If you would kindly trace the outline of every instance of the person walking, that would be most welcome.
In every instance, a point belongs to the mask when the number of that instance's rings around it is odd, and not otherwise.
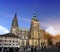
[[[42,47],[42,52],[43,50],[43,45]]]
[[[31,52],[33,52],[33,45],[31,48]]]
[[[36,52],[36,45],[34,48],[34,52]]]

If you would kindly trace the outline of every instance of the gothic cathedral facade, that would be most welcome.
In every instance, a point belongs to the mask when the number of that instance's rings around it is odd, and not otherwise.
[[[48,44],[48,42],[46,38],[45,37],[45,30],[41,29],[39,21],[37,18],[36,14],[34,12],[33,17],[30,24],[30,28],[27,30],[28,29],[23,29],[19,28],[18,24],[17,15],[15,13],[14,19],[13,19],[10,33],[16,34],[15,35],[20,37],[20,46],[28,46],[26,45],[31,46],[38,46],[36,47],[47,46]]]

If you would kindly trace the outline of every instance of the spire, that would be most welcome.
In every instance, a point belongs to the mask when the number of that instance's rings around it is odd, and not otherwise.
[[[35,14],[34,12],[33,17],[36,17],[36,13]]]
[[[17,14],[15,13],[12,23],[11,29],[11,33],[17,34],[18,26]]]
[[[17,14],[16,12],[14,18],[17,18]]]
[[[16,12],[14,18],[12,22],[12,26],[18,26],[17,14]]]

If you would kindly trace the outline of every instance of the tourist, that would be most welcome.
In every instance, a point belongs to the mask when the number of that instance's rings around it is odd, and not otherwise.
[[[34,48],[34,52],[36,52],[36,45]]]
[[[42,47],[42,52],[43,50],[43,45]]]
[[[33,52],[33,45],[31,48],[31,52]]]

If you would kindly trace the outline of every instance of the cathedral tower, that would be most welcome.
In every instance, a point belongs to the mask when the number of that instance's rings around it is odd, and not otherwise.
[[[16,12],[14,18],[12,22],[11,31],[10,32],[16,35],[17,35],[18,28],[18,24],[17,15]]]
[[[36,46],[38,45],[39,33],[40,26],[39,25],[39,20],[37,18],[36,14],[34,12],[33,16],[30,27],[30,37],[32,40],[32,45],[33,43],[35,47]]]
[[[36,38],[37,40],[38,36],[40,27],[39,24],[39,20],[37,18],[36,14],[34,12],[33,17],[31,23],[30,31],[31,35],[31,38]]]

